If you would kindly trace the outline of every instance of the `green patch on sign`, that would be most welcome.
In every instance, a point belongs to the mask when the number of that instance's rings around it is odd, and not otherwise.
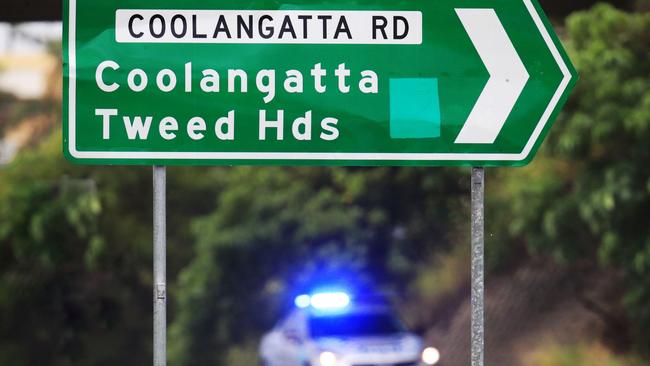
[[[390,136],[394,139],[425,138],[437,138],[441,136],[441,118],[438,87],[438,80],[435,78],[399,78],[390,80]]]

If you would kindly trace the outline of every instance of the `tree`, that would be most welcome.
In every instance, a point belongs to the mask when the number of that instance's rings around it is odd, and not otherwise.
[[[63,158],[61,148],[61,131],[57,130],[33,148],[21,152],[11,164],[0,170],[0,365],[140,365],[149,363],[151,358],[151,311],[152,199],[150,169],[138,167],[87,167],[72,165]],[[196,170],[178,168],[170,169],[168,201],[173,208],[168,216],[169,232],[169,272],[172,279],[191,255],[189,222],[193,215],[205,214],[205,197],[210,196],[216,187],[210,171],[201,173]]]
[[[493,204],[501,211],[512,212],[511,220],[499,222],[493,231],[506,234],[498,241],[510,245],[523,242],[534,253],[551,253],[559,260],[574,266],[596,263],[600,269],[612,269],[624,273],[626,279],[623,303],[628,308],[629,324],[633,329],[635,341],[642,350],[650,350],[650,339],[644,331],[650,326],[650,232],[647,227],[650,210],[650,102],[650,12],[627,13],[606,5],[599,5],[588,11],[576,13],[568,18],[567,27],[570,53],[582,77],[575,91],[535,162],[528,169],[500,172],[503,183],[495,193],[496,200]]]

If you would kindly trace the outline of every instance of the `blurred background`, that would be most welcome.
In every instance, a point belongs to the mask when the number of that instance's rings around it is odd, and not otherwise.
[[[486,365],[557,366],[650,366],[650,0],[612,2],[544,0],[540,1],[553,22],[582,78],[534,162],[525,168],[487,169],[486,250],[488,269],[486,289]],[[347,168],[173,167],[168,170],[169,349],[170,365],[256,365],[259,336],[274,325],[299,287],[316,274],[346,275],[356,281],[372,283],[391,294],[403,318],[442,352],[444,366],[469,365],[469,168]],[[152,200],[151,167],[77,167],[63,159],[61,143],[61,43],[60,4],[10,0],[0,15],[0,85],[0,365],[150,365],[152,340]]]

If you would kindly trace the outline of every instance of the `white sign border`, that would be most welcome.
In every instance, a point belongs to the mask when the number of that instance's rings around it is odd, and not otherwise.
[[[75,125],[76,121],[76,0],[69,0],[68,36],[69,64],[69,89],[68,98],[69,102],[68,117],[68,146],[70,155],[77,159],[104,159],[139,160],[154,159],[177,160],[259,160],[332,161],[336,160],[343,161],[469,161],[522,161],[527,158],[536,142],[550,118],[572,78],[571,74],[560,53],[531,0],[522,0],[530,13],[532,18],[564,76],[526,145],[520,153],[419,153],[295,153],[291,152],[283,153],[253,152],[175,152],[79,151],[76,147]]]

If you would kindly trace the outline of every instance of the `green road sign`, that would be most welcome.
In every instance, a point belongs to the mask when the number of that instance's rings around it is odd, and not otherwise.
[[[311,0],[276,1],[194,0],[68,0],[65,5],[64,64],[64,149],[67,157],[75,162],[95,164],[165,164],[432,165],[515,166],[530,162],[576,81],[577,74],[536,0],[438,0],[434,1],[334,0],[319,3]]]

